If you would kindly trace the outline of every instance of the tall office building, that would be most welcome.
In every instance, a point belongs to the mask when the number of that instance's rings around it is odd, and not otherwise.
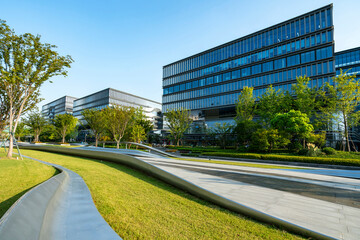
[[[108,88],[103,90],[81,98],[74,100],[73,115],[80,120],[84,119],[80,112],[86,109],[102,109],[108,106],[118,105],[138,108],[141,107],[148,120],[152,122],[154,126],[154,130],[162,129],[161,103],[156,102],[151,100],[140,97],[111,88]]]
[[[240,93],[245,86],[254,87],[254,95],[259,98],[270,84],[276,89],[290,90],[292,84],[296,82],[296,77],[305,75],[311,77],[311,86],[319,86],[328,81],[335,75],[333,8],[332,4],[321,8],[232,41],[167,65],[163,67],[163,113],[172,109],[183,108],[190,109],[194,120],[210,127],[216,122],[232,122],[235,115],[235,103]]]
[[[59,114],[63,114],[67,113],[68,114],[72,114],[73,112],[73,103],[77,98],[69,96],[64,96],[49,103],[42,106],[42,114],[45,118],[50,119],[54,119],[55,116]]]

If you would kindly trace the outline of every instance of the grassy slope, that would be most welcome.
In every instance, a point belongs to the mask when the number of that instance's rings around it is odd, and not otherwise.
[[[27,159],[21,160],[11,159],[5,158],[5,154],[1,152],[0,155],[0,218],[11,206],[11,205],[27,191],[33,187],[46,180],[56,174],[56,170],[53,168],[41,163],[31,160]]]
[[[124,239],[299,239],[299,237],[267,225],[262,224],[216,206],[197,198],[156,179],[122,165],[94,160],[28,150],[22,150],[23,154],[39,159],[55,163],[75,171],[82,176],[89,187],[96,205],[100,213],[116,232]]]

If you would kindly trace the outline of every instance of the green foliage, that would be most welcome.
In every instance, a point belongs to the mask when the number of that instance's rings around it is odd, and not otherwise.
[[[271,152],[274,148],[285,147],[290,141],[280,135],[277,129],[273,129],[272,128],[268,129],[258,129],[252,136],[252,142],[250,148],[252,150],[260,152]]]
[[[327,155],[335,155],[336,154],[336,150],[330,147],[326,147],[322,149],[322,153],[323,152]]]
[[[359,106],[360,102],[360,82],[355,79],[356,75],[350,75],[345,72],[341,70],[340,74],[332,79],[335,84],[326,83],[326,88],[328,93],[327,98],[327,105],[333,108],[328,111],[329,115],[342,121],[344,125],[344,135],[346,139],[346,147],[348,151],[350,151],[350,147],[348,129],[353,126],[357,126],[359,124],[360,116],[360,111],[356,111],[357,106]]]
[[[105,125],[107,130],[111,135],[113,139],[117,142],[117,148],[119,148],[120,142],[124,136],[128,127],[128,126],[134,118],[135,112],[135,108],[131,107],[119,106],[116,105],[112,107],[108,107],[104,109],[105,119]]]
[[[83,124],[85,124],[89,126],[93,133],[95,138],[95,147],[99,146],[98,145],[98,141],[105,132],[106,130],[105,123],[104,125],[105,119],[105,115],[103,110],[91,109],[86,109],[81,112],[81,113],[85,121]]]
[[[78,119],[75,117],[69,114],[59,114],[55,116],[54,121],[54,125],[57,131],[62,138],[62,143],[65,143],[65,139],[66,135],[73,131],[76,126]]]
[[[190,110],[181,108],[179,109],[173,109],[164,114],[165,117],[169,127],[171,136],[173,139],[177,144],[179,147],[179,143],[182,138],[184,134],[189,128],[191,123],[192,123],[192,119],[190,117]]]
[[[314,133],[310,134],[310,136],[308,140],[309,142],[314,144],[318,147],[321,148],[325,145],[326,141],[326,133],[327,132],[323,131],[322,132],[315,134]]]
[[[45,117],[39,112],[34,112],[36,111],[29,113],[27,117],[24,121],[26,125],[30,127],[31,131],[34,135],[34,142],[39,142],[39,137],[44,128],[50,123],[45,119]]]
[[[310,121],[306,114],[300,112],[300,111],[291,110],[287,113],[281,114],[277,114],[270,122],[273,128],[278,129],[280,134],[285,138],[293,141],[302,139],[304,141],[309,138],[314,129],[312,125],[309,123]]]
[[[275,90],[272,86],[271,84],[266,90],[266,92],[262,95],[257,104],[256,113],[261,119],[263,124],[263,125],[268,126],[270,122],[270,120],[274,118],[277,113],[283,113],[287,112],[291,110],[291,105],[293,100],[289,93],[285,93],[280,89],[276,91]]]
[[[234,127],[232,124],[224,122],[225,123],[220,123],[216,122],[214,127],[210,129],[210,134],[214,136],[217,141],[218,141],[221,148],[225,149],[226,145],[227,147],[228,137],[231,135],[233,131]]]
[[[134,142],[139,143],[144,140],[146,139],[146,135],[145,130],[141,125],[136,125],[134,126],[133,126],[131,130],[132,130],[131,133],[131,140]]]
[[[252,144],[251,143],[251,141],[253,133],[257,131],[257,130],[261,128],[261,125],[258,123],[251,120],[245,120],[241,121],[237,121],[236,124],[234,131],[235,131],[237,138],[238,145],[239,144],[244,146]]]
[[[15,134],[16,139],[17,137],[17,141],[20,141],[21,139],[27,131],[26,124],[25,125],[24,121],[21,121],[20,123],[19,121]]]
[[[51,78],[59,75],[66,76],[67,72],[64,68],[70,68],[70,65],[73,61],[70,56],[61,56],[54,50],[56,46],[45,43],[41,43],[39,34],[36,36],[29,33],[18,35],[7,26],[4,21],[0,21],[0,86],[2,98],[1,105],[5,105],[8,110],[6,117],[10,132],[15,132],[21,115],[31,110],[40,102],[39,91],[42,84]],[[8,157],[12,156],[13,143],[11,134]]]
[[[252,120],[255,113],[256,107],[255,102],[256,98],[253,95],[253,88],[251,87],[244,87],[236,103],[236,119],[235,117],[236,122],[250,121]]]
[[[49,142],[57,140],[59,135],[54,125],[50,124],[49,124],[45,126],[39,137],[39,140],[43,142]]]

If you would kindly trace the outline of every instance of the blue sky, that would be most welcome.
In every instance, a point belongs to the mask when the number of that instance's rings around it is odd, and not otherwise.
[[[336,1],[314,0],[291,1],[287,0],[258,1],[228,0],[191,0],[173,1],[167,0],[139,1],[106,0],[100,1],[70,0],[55,1],[13,0],[11,1],[1,1],[0,18],[5,20],[18,34],[28,32],[42,35],[42,41],[57,45],[59,53],[71,55],[75,61],[70,70],[67,78],[59,77],[54,78],[52,83],[45,83],[41,89],[43,101],[40,106],[65,95],[80,97],[110,87],[161,102],[162,88],[162,66],[270,26],[334,2],[335,47],[337,51],[360,46],[360,19],[358,14],[360,0],[342,0]]]

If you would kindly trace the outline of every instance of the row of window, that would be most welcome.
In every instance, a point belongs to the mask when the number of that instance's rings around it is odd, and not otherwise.
[[[333,61],[324,62],[324,63],[308,65],[303,67],[285,71],[252,78],[214,86],[200,89],[183,92],[166,96],[163,96],[163,104],[171,102],[202,97],[204,96],[240,90],[247,86],[255,87],[279,83],[286,81],[295,80],[297,76],[309,76],[309,77],[321,74],[331,73],[333,71],[329,71],[334,68],[329,66],[333,66]]]
[[[360,63],[360,49],[358,50],[346,53],[336,55],[335,57],[336,61],[336,65],[334,66],[339,67],[347,66],[351,65],[358,64]]]
[[[288,57],[264,63],[241,69],[202,79],[169,87],[163,88],[163,94],[165,95],[187,90],[194,88],[201,87],[207,85],[215,84],[221,82],[257,74],[280,69],[318,60],[329,58],[333,56],[333,52],[332,45],[328,47],[324,48]],[[333,67],[331,67],[331,72],[333,72]],[[313,74],[312,76],[317,74]]]
[[[234,105],[238,98],[240,94],[239,92],[235,93],[212,97],[187,101],[177,102],[163,105],[163,112],[167,113],[166,112],[172,109],[186,108],[191,110],[196,109],[201,109],[213,107],[223,106],[230,105]],[[318,88],[322,87],[325,82],[330,82],[332,85],[332,79],[328,77],[317,79],[309,81],[309,87],[318,87]],[[276,91],[280,89],[291,92],[291,88],[292,84],[285,84],[287,85],[275,86],[274,87]],[[262,88],[260,89],[256,89],[253,93],[256,98],[258,98],[264,94],[267,88]]]
[[[230,69],[260,61],[274,57],[293,52],[303,49],[315,46],[329,42],[332,42],[332,38],[333,34],[332,31],[327,31],[314,35],[301,39],[276,47],[236,59],[220,64],[203,69],[176,76],[163,80],[163,86],[171,85],[185,81],[195,78]]]
[[[220,61],[238,55],[280,42],[286,40],[290,39],[328,27],[332,26],[332,7],[328,7],[327,9],[322,9],[316,12],[300,18],[295,19],[291,22],[276,25],[278,26],[271,29],[250,37],[245,37],[235,43],[212,51],[202,55],[178,62],[163,68],[163,76],[167,77],[186,71]]]
[[[360,76],[360,66],[355,66],[357,67],[353,67],[348,69],[343,69],[343,72],[346,72],[348,76],[349,75],[351,74],[352,76],[353,74],[358,75]],[[339,75],[340,73],[340,69],[337,69],[336,71],[336,75]]]

